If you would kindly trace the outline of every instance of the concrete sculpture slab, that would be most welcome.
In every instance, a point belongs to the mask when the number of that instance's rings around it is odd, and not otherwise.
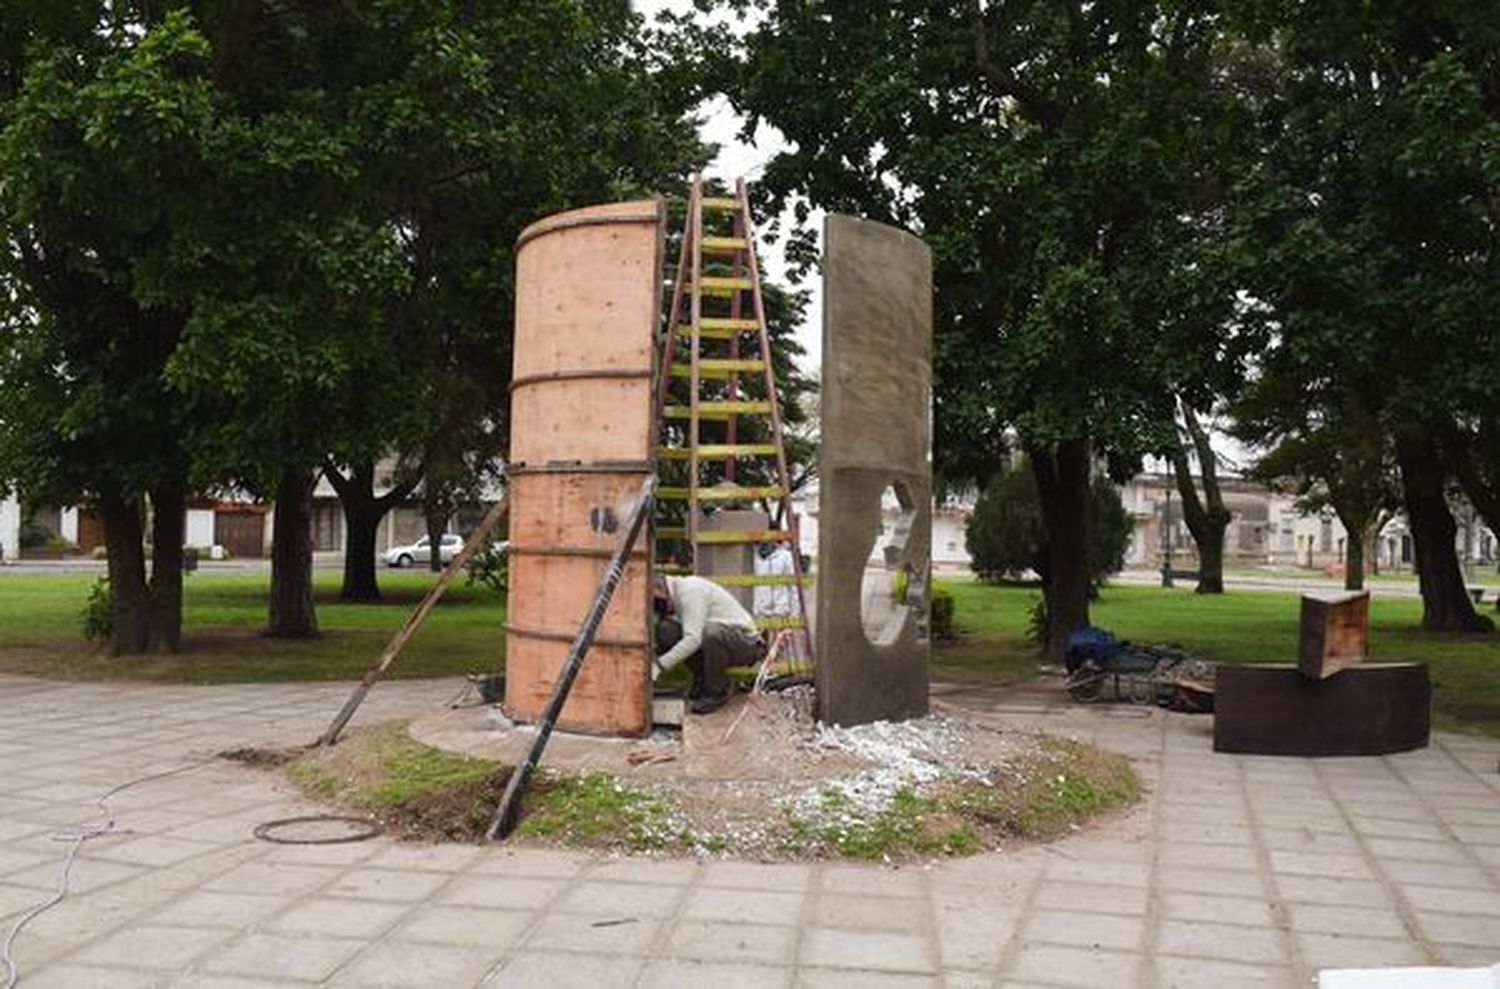
[[[504,711],[515,720],[534,721],[543,708],[644,480],[652,470],[654,334],[659,316],[662,211],[657,201],[643,201],[592,207],[551,216],[527,228],[518,241],[510,465],[510,571]],[[638,736],[650,730],[649,548],[644,540],[632,557],[558,723],[565,730]]]
[[[820,444],[820,531],[817,590],[816,675],[819,718],[840,726],[917,717],[928,711],[931,512],[931,386],[932,274],[930,250],[921,240],[892,226],[831,214],[825,222],[822,417]]]

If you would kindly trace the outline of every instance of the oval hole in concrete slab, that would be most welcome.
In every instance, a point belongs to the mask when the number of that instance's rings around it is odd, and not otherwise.
[[[916,505],[906,484],[896,480],[886,487],[881,498],[881,529],[865,567],[861,585],[861,623],[867,639],[874,646],[886,646],[894,643],[900,635],[908,616],[905,594],[898,598],[897,591],[908,591],[910,580],[899,577],[905,570],[906,550],[916,512]]]

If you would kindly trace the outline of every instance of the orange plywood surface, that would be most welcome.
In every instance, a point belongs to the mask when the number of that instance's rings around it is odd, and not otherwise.
[[[518,247],[515,356],[512,392],[510,567],[505,709],[514,719],[535,720],[545,706],[613,551],[626,528],[650,460],[653,416],[652,368],[660,289],[660,206],[651,201],[588,208],[546,218],[524,231]],[[561,715],[560,728],[594,733],[640,735],[650,728],[649,627],[649,541],[642,535]]]

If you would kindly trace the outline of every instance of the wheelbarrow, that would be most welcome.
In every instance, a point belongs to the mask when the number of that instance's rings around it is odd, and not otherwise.
[[[1067,674],[1065,687],[1070,697],[1079,702],[1108,701],[1161,706],[1180,711],[1208,712],[1213,710],[1213,666],[1191,656],[1176,646],[1166,645],[1142,646],[1119,640],[1107,630],[1085,625],[1070,635],[1065,655]]]

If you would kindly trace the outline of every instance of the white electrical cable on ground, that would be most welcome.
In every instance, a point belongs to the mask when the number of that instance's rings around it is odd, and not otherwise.
[[[104,819],[80,826],[76,832],[53,834],[53,840],[70,842],[56,890],[44,901],[32,907],[15,922],[0,949],[0,958],[8,972],[4,989],[14,989],[20,980],[20,970],[12,955],[13,946],[20,933],[34,919],[61,902],[67,895],[72,868],[77,855],[84,843],[110,833],[115,827],[115,818],[107,803],[110,798],[127,789],[148,782],[186,772],[212,762],[216,757],[210,757],[167,770],[138,777],[117,785],[93,801],[104,813]]]

